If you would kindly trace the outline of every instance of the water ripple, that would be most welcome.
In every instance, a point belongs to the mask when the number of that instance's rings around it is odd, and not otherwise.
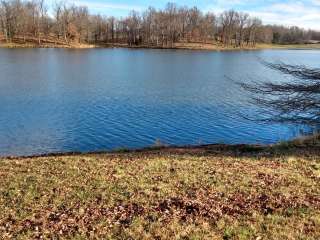
[[[298,128],[285,125],[265,125],[245,120],[237,112],[253,113],[255,109],[246,105],[247,97],[238,87],[230,83],[229,77],[248,80],[248,76],[263,76],[274,79],[281,79],[282,76],[260,65],[256,58],[272,59],[276,58],[284,61],[292,59],[301,59],[301,63],[312,66],[319,61],[319,55],[315,51],[305,55],[303,51],[286,51],[282,50],[249,52],[206,52],[196,51],[192,52],[166,51],[164,55],[161,51],[146,50],[133,51],[121,49],[95,49],[88,51],[78,52],[63,50],[45,49],[41,51],[33,51],[0,49],[0,113],[0,155],[25,155],[55,152],[108,150],[121,147],[135,148],[149,146],[155,143],[157,139],[165,143],[178,145],[204,143],[270,143],[290,138],[298,134]]]

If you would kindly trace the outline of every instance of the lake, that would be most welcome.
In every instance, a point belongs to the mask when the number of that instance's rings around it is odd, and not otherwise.
[[[110,150],[122,148],[138,148],[152,146],[157,142],[173,145],[187,145],[217,143],[252,143],[267,144],[289,139],[299,135],[299,126],[293,126],[276,124],[270,125],[245,120],[238,113],[255,114],[255,107],[248,105],[248,95],[229,79],[245,81],[259,80],[273,80],[280,81],[286,77],[260,64],[259,59],[270,61],[283,61],[287,63],[316,66],[320,59],[319,50],[273,50],[213,52],[207,51],[102,49],[78,50],[54,49],[0,49],[0,155],[29,155],[60,152],[78,151],[82,152]]]

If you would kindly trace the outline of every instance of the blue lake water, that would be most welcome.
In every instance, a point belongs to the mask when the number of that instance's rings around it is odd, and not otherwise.
[[[256,109],[247,103],[248,99],[247,93],[240,89],[230,79],[245,81],[269,80],[282,81],[286,77],[260,64],[259,59],[270,61],[282,61],[293,64],[302,64],[319,67],[320,51],[312,50],[276,50],[219,52],[199,51],[105,49],[75,50],[53,49],[0,49],[0,156],[15,155],[28,155],[59,152],[79,151],[83,152],[109,150],[120,148],[138,148],[151,146],[158,140],[165,144],[182,145],[217,143],[273,143],[295,137],[299,134],[299,126],[278,125],[268,125],[246,120],[236,113],[254,113]]]

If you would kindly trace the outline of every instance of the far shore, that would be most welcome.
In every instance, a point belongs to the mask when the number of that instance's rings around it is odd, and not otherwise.
[[[204,43],[176,43],[172,46],[166,46],[162,47],[160,46],[138,45],[130,46],[127,44],[118,43],[110,44],[112,43],[106,44],[56,44],[46,43],[42,44],[28,43],[4,43],[0,43],[0,48],[54,48],[77,49],[81,49],[104,48],[121,48],[144,49],[171,49],[194,50],[224,51],[245,50],[252,50],[275,49],[301,49],[299,50],[308,49],[312,50],[315,49],[320,49],[320,44],[290,44],[286,45],[272,44],[256,44],[256,46],[246,46],[240,47],[228,46],[224,46],[220,44]]]

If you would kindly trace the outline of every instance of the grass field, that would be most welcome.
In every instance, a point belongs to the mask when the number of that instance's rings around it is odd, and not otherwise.
[[[279,153],[264,151],[254,147],[242,146],[229,151],[219,147],[200,149],[182,149],[121,153],[22,158],[0,159],[0,239],[170,239],[312,239],[320,239],[320,160],[318,148],[315,152],[307,150]]]

